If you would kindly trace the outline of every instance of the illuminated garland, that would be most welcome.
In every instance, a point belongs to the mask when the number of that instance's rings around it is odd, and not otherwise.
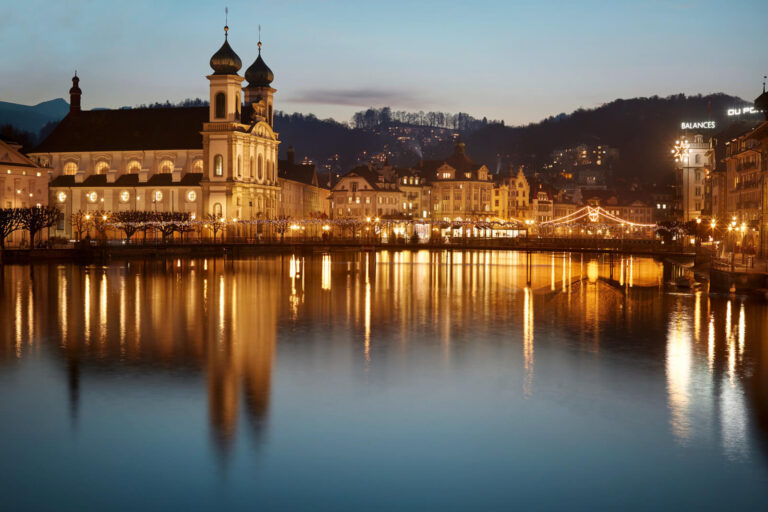
[[[623,219],[610,213],[601,207],[596,207],[586,206],[578,210],[562,217],[548,221],[544,221],[539,224],[541,226],[548,226],[553,225],[558,226],[571,224],[587,216],[592,223],[596,223],[601,216],[606,218],[621,225],[642,228],[656,228],[658,224],[651,224],[637,223]]]

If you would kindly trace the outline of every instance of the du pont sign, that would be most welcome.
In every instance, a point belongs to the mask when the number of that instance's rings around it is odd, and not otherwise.
[[[711,129],[716,129],[716,121],[698,121],[696,122],[681,122],[681,129],[684,130]]]
[[[760,113],[761,111],[751,106],[744,106],[737,108],[730,108],[726,111],[728,116],[732,116],[751,115]]]

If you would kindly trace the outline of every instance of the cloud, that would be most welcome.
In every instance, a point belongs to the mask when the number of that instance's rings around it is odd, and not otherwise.
[[[294,95],[284,99],[284,101],[294,103],[319,104],[363,107],[376,106],[416,107],[423,108],[425,102],[416,95],[373,88],[359,88],[357,89],[317,89],[297,91]]]

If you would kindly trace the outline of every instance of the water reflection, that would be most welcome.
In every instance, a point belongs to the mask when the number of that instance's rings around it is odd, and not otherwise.
[[[768,391],[768,322],[765,306],[706,294],[672,294],[663,289],[664,264],[649,258],[503,252],[387,251],[320,254],[280,254],[248,260],[155,260],[86,267],[55,265],[34,267],[34,278],[25,267],[6,266],[0,274],[0,360],[7,369],[45,354],[54,355],[66,387],[72,424],[79,429],[85,394],[92,383],[136,374],[166,375],[205,395],[207,425],[215,452],[225,460],[231,457],[238,439],[266,440],[279,377],[298,379],[304,370],[328,364],[330,381],[350,370],[351,388],[380,379],[393,387],[399,365],[416,374],[460,376],[473,360],[501,361],[515,382],[513,391],[531,405],[603,378],[612,385],[625,381],[642,384],[621,396],[660,404],[667,438],[686,450],[700,442],[715,445],[728,460],[746,460],[766,438]],[[569,408],[568,397],[557,400],[558,407]]]

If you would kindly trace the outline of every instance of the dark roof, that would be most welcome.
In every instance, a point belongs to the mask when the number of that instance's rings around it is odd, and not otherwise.
[[[385,181],[383,176],[372,170],[366,166],[359,166],[354,168],[342,176],[342,178],[354,176],[359,176],[365,179],[372,189],[386,191],[397,191],[395,182],[389,181]]]
[[[145,182],[139,182],[139,174],[125,174],[118,177],[114,183],[107,183],[107,174],[87,176],[82,183],[75,183],[75,176],[71,175],[64,175],[54,178],[50,183],[49,187],[145,187],[186,186],[195,186],[199,185],[203,175],[202,173],[188,173],[183,176],[179,182],[172,182],[172,174],[157,174],[151,177]]]
[[[293,164],[288,160],[278,160],[278,175],[282,178],[314,186],[320,186],[314,164]]]
[[[445,164],[450,166],[457,171],[456,180],[463,180],[463,174],[469,171],[476,171],[483,166],[476,163],[469,158],[466,153],[466,149],[464,143],[459,142],[455,146],[453,154],[443,160],[426,160],[422,161],[420,166],[424,176],[434,180],[438,168]]]
[[[208,120],[209,110],[208,106],[198,107],[153,108],[108,110],[93,110],[70,113],[64,118],[47,138],[30,153],[37,153],[96,151],[168,150],[175,149],[202,149],[202,124]]]

